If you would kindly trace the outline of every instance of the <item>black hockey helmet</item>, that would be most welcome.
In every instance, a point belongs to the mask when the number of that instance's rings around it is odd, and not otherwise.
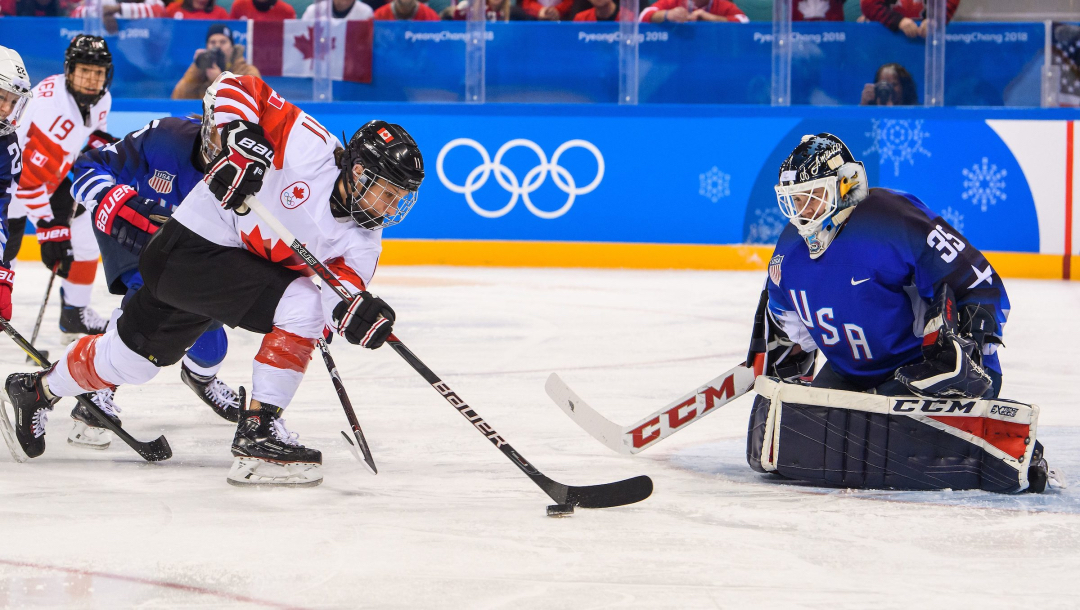
[[[66,88],[79,106],[84,108],[92,106],[102,99],[107,92],[111,84],[113,76],[113,66],[111,53],[106,42],[102,37],[83,34],[79,34],[73,38],[65,53],[65,68]],[[75,91],[72,80],[77,63],[104,67],[106,71],[105,80],[100,91],[94,95]]]
[[[781,165],[779,173],[779,184],[785,186],[837,175],[837,171],[843,164],[856,161],[849,149],[837,136],[827,133],[821,133],[814,136],[804,136],[801,142],[784,161]]]
[[[359,226],[371,230],[388,227],[400,222],[416,202],[418,190],[424,178],[424,167],[422,155],[416,143],[409,133],[399,125],[373,119],[356,131],[344,148],[338,151],[337,160],[346,197],[342,200],[338,188],[333,191],[332,200],[352,217]],[[372,208],[379,200],[386,209]],[[362,171],[356,171],[357,166],[363,167]]]

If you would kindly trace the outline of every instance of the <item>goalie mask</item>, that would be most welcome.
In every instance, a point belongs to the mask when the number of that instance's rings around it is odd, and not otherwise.
[[[28,75],[20,55],[12,49],[0,46],[0,136],[8,135],[18,128],[19,122],[28,102],[32,96],[32,91]]]
[[[417,202],[418,190],[424,178],[424,168],[421,152],[412,137],[399,125],[376,120],[368,122],[355,133],[344,148],[337,151],[336,158],[341,174],[331,196],[332,208],[338,216],[348,215],[360,226],[369,230],[381,229],[400,223]]]
[[[823,254],[857,204],[868,195],[868,187],[863,163],[856,161],[844,143],[832,134],[822,133],[815,136],[807,135],[781,165],[778,184],[775,189],[781,211],[797,229],[806,242],[812,259],[816,259]]]
[[[112,55],[105,40],[98,36],[81,34],[74,37],[66,50],[64,66],[67,91],[71,94],[80,108],[89,108],[102,99],[108,91],[112,81],[113,73]],[[104,79],[98,91],[94,93],[88,93],[76,90],[75,85],[75,74],[77,65],[96,66],[104,68]]]
[[[200,136],[200,148],[204,163],[208,164],[221,153],[220,131],[217,127],[214,115],[218,88],[223,79],[237,76],[231,72],[223,71],[207,89],[203,97]]]

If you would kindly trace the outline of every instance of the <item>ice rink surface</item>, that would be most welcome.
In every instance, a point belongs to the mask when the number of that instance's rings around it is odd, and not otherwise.
[[[978,492],[913,493],[824,489],[779,483],[751,472],[743,457],[750,398],[745,396],[636,457],[618,456],[585,434],[546,397],[542,385],[553,370],[600,412],[623,424],[638,420],[743,359],[763,273],[382,267],[372,288],[398,311],[397,335],[523,455],[552,479],[571,485],[596,484],[647,473],[657,486],[651,499],[629,507],[578,511],[565,520],[545,517],[548,499],[389,348],[371,352],[336,341],[331,346],[380,470],[374,477],[350,455],[339,433],[347,424],[322,362],[317,356],[285,419],[305,444],[323,450],[325,482],[315,489],[239,489],[225,484],[233,426],[215,416],[179,380],[179,366],[166,369],[149,385],[119,390],[125,428],[146,441],[164,432],[175,451],[171,461],[148,465],[119,441],[102,453],[66,445],[72,399],[65,399],[51,415],[45,455],[22,465],[0,452],[0,608],[511,608],[515,609],[700,608],[1076,608],[1080,598],[1080,490],[1008,497]],[[1080,480],[1080,394],[1075,339],[1080,333],[1080,284],[1008,280],[1013,309],[1005,334],[1003,396],[1041,405],[1039,428],[1051,465]],[[37,263],[18,266],[14,323],[29,337],[48,275]],[[247,385],[259,336],[230,330],[230,352],[220,377],[234,386]],[[58,296],[53,295],[39,345],[58,355]],[[0,373],[28,369],[22,351],[0,336]],[[104,315],[117,303],[99,279],[93,305]]]

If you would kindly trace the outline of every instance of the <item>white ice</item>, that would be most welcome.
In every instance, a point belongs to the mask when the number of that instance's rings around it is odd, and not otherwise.
[[[348,426],[320,358],[315,358],[286,419],[304,443],[323,450],[325,482],[315,489],[242,490],[225,484],[233,428],[199,403],[172,367],[148,385],[118,391],[125,428],[143,440],[165,433],[176,454],[167,463],[147,464],[119,442],[103,453],[67,446],[69,398],[52,413],[44,456],[19,465],[0,452],[0,606],[7,608],[752,608],[1077,607],[1080,566],[1080,492],[1010,496],[975,493],[850,492],[780,484],[755,475],[745,463],[744,446],[750,399],[745,396],[636,457],[617,456],[581,431],[544,395],[544,379],[553,370],[607,417],[622,423],[635,422],[743,358],[762,273],[382,267],[372,288],[396,308],[398,336],[522,454],[550,477],[568,484],[595,484],[647,473],[655,482],[655,494],[638,505],[546,518],[548,499],[389,348],[371,352],[335,341],[332,348],[380,470],[374,477],[351,456],[339,433]],[[1051,465],[1080,478],[1080,394],[1075,339],[1080,333],[1080,284],[1014,280],[1006,283],[1014,305],[1006,334],[1004,395],[1041,405],[1040,431]],[[16,328],[29,336],[47,278],[43,266],[21,263],[16,280]],[[260,337],[230,330],[231,349],[221,377],[234,386],[250,383],[250,364]],[[28,369],[22,353],[0,336],[0,373]],[[55,294],[39,342],[55,356],[59,351]],[[104,314],[118,302],[99,281],[93,304]]]

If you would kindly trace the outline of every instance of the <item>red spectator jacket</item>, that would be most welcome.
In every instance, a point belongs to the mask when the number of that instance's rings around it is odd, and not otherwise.
[[[165,14],[166,18],[187,19],[218,20],[226,20],[230,19],[228,12],[223,8],[215,5],[211,11],[191,11],[184,9],[182,0],[177,0],[168,5],[165,10]]]
[[[922,0],[861,0],[861,11],[868,20],[880,22],[893,31],[898,31],[900,22],[904,17],[919,21],[925,18],[925,7]],[[947,0],[947,11],[946,20],[950,22],[961,0]]]
[[[294,8],[283,0],[277,0],[268,10],[264,11],[258,10],[252,0],[234,0],[229,16],[233,19],[250,19],[256,21],[281,21],[287,19],[296,19],[296,13]]]
[[[412,19],[414,21],[439,21],[440,19],[436,12],[423,3],[418,2],[416,11]],[[398,20],[393,10],[391,1],[375,10],[373,15],[373,19],[378,20]]]
[[[591,9],[584,10],[575,15],[573,20],[577,22],[593,22],[598,21],[595,8],[589,8]],[[632,13],[625,9],[621,9],[620,11],[617,11],[609,18],[605,21],[618,21],[620,18],[620,13],[625,13],[630,15],[629,19],[633,19]]]
[[[793,0],[792,7],[793,21],[844,21],[844,0]]]
[[[533,17],[538,18],[540,11],[545,7],[537,0],[521,0],[520,6],[526,12]],[[573,8],[575,0],[564,0],[553,7],[559,12],[560,19],[565,19]]]
[[[749,21],[746,15],[733,3],[727,0],[713,0],[705,9],[713,15],[725,17],[730,21],[745,23]],[[642,11],[640,20],[647,23],[651,21],[652,14],[659,10],[667,11],[679,7],[685,8],[691,13],[695,8],[690,0],[659,0]]]

